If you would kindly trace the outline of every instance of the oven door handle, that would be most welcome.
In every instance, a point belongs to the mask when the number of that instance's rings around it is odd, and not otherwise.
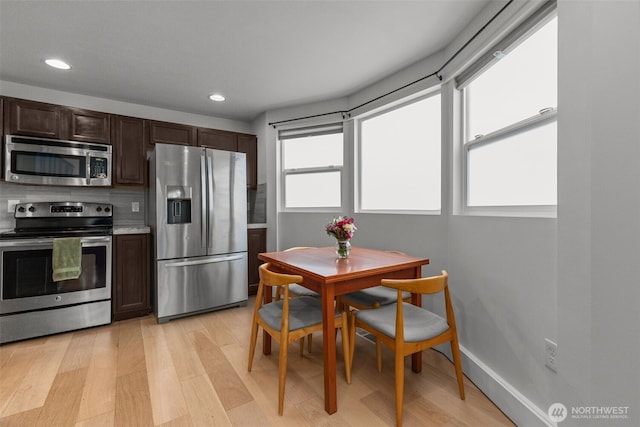
[[[238,260],[242,259],[244,255],[240,254],[236,255],[233,255],[217,257],[211,257],[203,259],[184,261],[169,263],[165,264],[165,268],[175,267],[179,267],[199,265],[208,264]]]

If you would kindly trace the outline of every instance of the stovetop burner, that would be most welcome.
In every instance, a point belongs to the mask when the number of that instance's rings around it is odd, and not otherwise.
[[[111,235],[113,226],[113,208],[112,204],[84,202],[40,202],[36,203],[20,203],[16,205],[14,214],[16,225],[14,230],[0,233],[0,239],[38,238],[80,236],[98,236]]]

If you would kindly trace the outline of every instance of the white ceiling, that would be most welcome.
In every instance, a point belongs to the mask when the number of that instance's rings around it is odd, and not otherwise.
[[[262,112],[277,108],[347,96],[446,47],[487,4],[488,0],[286,1],[120,1],[28,1],[0,0],[0,79],[13,82],[187,112],[249,122]],[[56,56],[70,63],[73,68],[65,72],[48,68],[42,60]],[[212,92],[220,92],[228,98],[225,103],[214,103],[207,99]]]

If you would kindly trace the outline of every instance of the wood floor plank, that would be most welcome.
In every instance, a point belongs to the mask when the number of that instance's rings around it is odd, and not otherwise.
[[[142,338],[142,333],[140,323],[137,319],[119,322],[118,333],[118,357],[117,376],[123,376],[142,371],[146,371],[146,363],[144,351],[144,344]]]
[[[168,346],[164,335],[161,329],[151,334],[143,335],[145,355],[148,377],[149,389],[151,398],[153,418],[156,425],[162,424],[181,417],[188,414],[187,406],[183,396],[176,370],[174,366]]]
[[[82,368],[77,370],[61,372],[57,375],[52,385],[38,418],[37,425],[48,426],[70,426],[75,424],[80,406],[83,388],[88,368]]]
[[[189,378],[180,382],[183,392],[193,424],[197,426],[231,426],[231,423],[223,406],[206,373],[203,375]]]
[[[225,409],[228,411],[238,406],[240,406],[253,400],[253,398],[244,385],[218,346],[212,341],[211,337],[206,334],[202,331],[195,331],[190,334],[200,359]]]
[[[93,328],[85,330],[73,332],[71,341],[58,371],[61,372],[66,372],[88,367],[92,352],[97,330],[98,329]]]
[[[182,381],[189,378],[207,374],[201,362],[197,352],[193,347],[188,335],[185,331],[180,323],[169,322],[164,328],[165,337],[171,344],[169,348],[175,369],[179,380]]]
[[[104,413],[113,413],[115,409],[116,381],[117,377],[118,356],[117,341],[117,329],[111,328],[106,328],[97,334],[93,346],[93,350],[89,364],[78,416],[77,420],[80,421],[93,418]]]
[[[119,426],[154,426],[151,401],[146,371],[137,371],[126,375],[117,376],[116,389],[116,399],[114,419],[115,419],[114,425]]]
[[[106,412],[85,420],[77,422],[74,427],[115,427],[115,409],[114,411]]]

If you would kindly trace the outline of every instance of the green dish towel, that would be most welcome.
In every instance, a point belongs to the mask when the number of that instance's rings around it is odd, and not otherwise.
[[[80,238],[70,238],[57,238],[53,240],[52,266],[53,268],[53,281],[56,282],[64,280],[77,279],[81,273],[82,248]]]

